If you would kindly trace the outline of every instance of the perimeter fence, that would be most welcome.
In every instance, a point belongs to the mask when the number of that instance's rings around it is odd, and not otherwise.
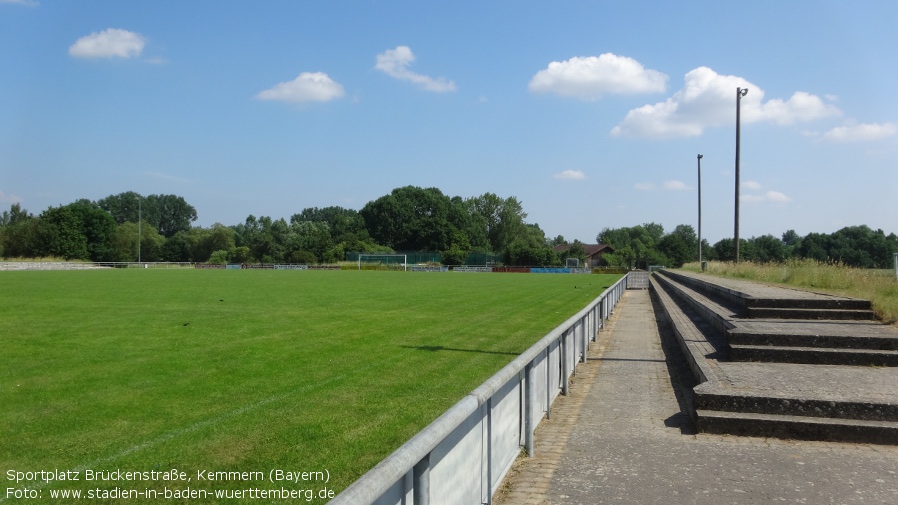
[[[469,394],[333,499],[329,505],[429,505],[433,499],[441,504],[492,504],[492,497],[523,448],[531,458],[534,454],[534,430],[541,420],[550,418],[552,404],[559,394],[568,394],[569,383],[578,362],[586,362],[588,349],[626,289],[629,275],[625,275],[579,312],[551,331],[538,342]]]

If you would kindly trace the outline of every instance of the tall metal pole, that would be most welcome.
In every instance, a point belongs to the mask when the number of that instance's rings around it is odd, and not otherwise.
[[[739,263],[739,220],[740,198],[740,126],[741,104],[741,98],[747,94],[748,90],[737,86],[736,99],[737,97],[736,118],[736,138],[735,161],[735,209],[734,232],[735,262]]]
[[[142,209],[142,199],[138,196],[139,209],[138,230],[139,234],[138,245],[138,263],[142,262],[141,261],[141,243]]]
[[[703,157],[702,153],[697,155],[698,173],[698,254],[699,268],[701,268],[702,262],[702,249],[701,226],[702,221],[701,218],[701,205],[702,201],[701,196],[701,160]]]

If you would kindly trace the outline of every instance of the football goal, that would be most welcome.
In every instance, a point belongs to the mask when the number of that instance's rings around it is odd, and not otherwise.
[[[403,271],[407,271],[407,254],[358,254],[358,270],[366,269],[379,270],[383,269],[388,270],[397,270],[401,268]]]

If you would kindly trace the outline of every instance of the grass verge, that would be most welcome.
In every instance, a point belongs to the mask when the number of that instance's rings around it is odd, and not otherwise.
[[[784,263],[759,264],[750,262],[741,262],[737,264],[725,262],[708,262],[707,274],[744,279],[805,289],[838,295],[871,300],[878,317],[884,321],[893,324],[898,323],[898,281],[893,270],[860,269],[839,264],[823,263],[811,260],[790,260]],[[700,266],[696,261],[682,266],[687,270],[700,273]]]

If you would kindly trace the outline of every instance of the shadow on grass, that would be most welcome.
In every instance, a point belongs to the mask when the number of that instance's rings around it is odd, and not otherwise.
[[[410,346],[404,345],[399,347],[417,350],[433,352],[444,351],[465,352],[474,353],[493,354],[504,355],[517,356],[521,353],[495,351],[489,351],[474,349],[464,349],[441,346],[430,346],[426,345],[422,346]]]

